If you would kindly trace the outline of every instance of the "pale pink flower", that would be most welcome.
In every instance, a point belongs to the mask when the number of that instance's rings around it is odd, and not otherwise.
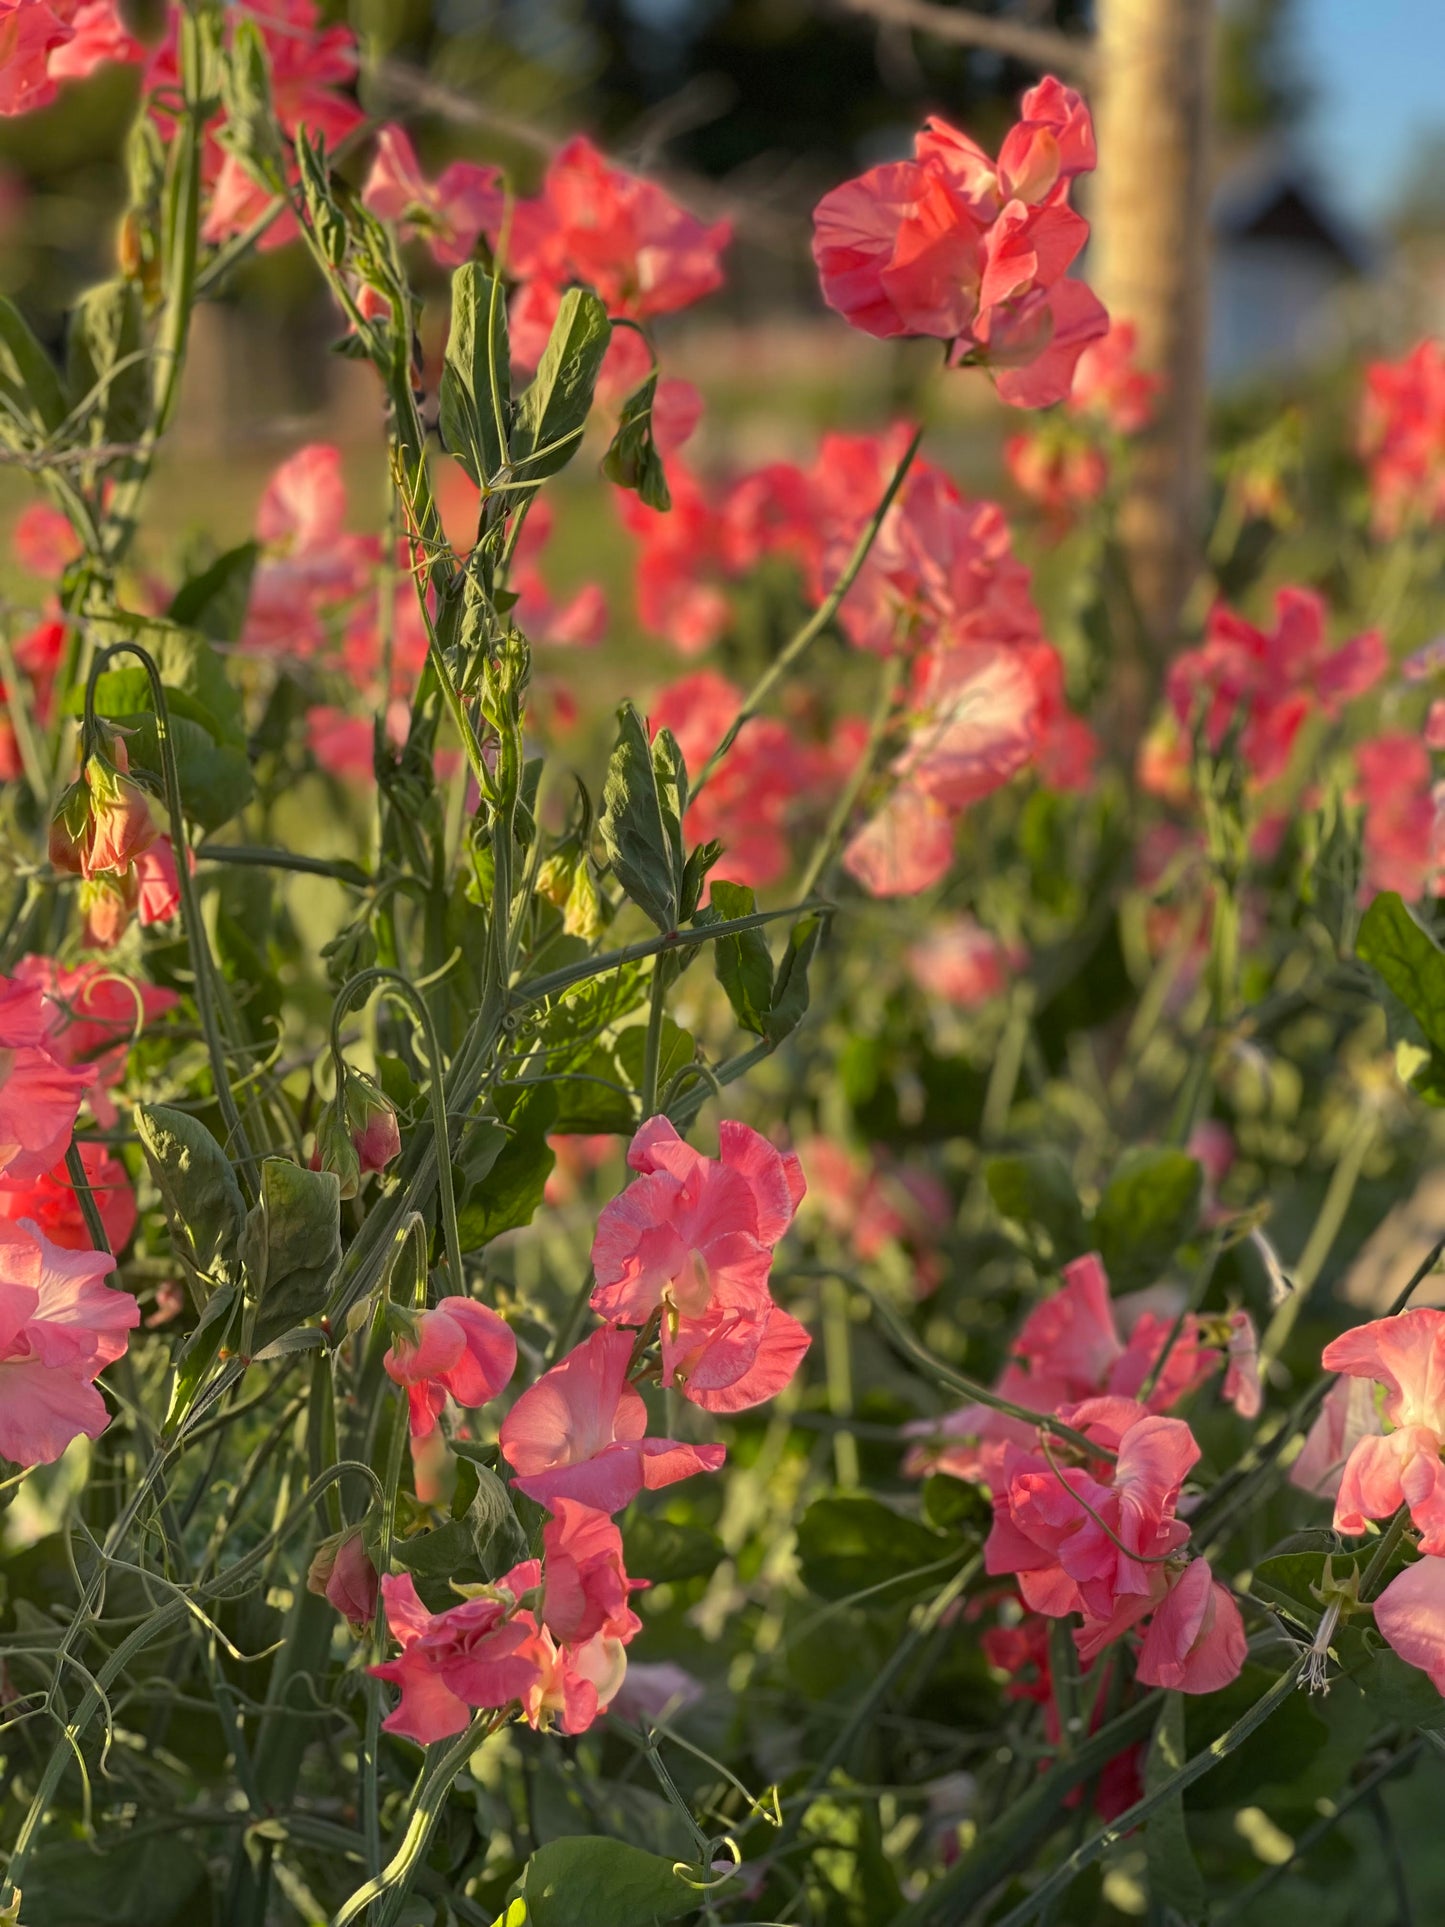
[[[388,1376],[407,1389],[411,1436],[422,1439],[432,1434],[449,1395],[463,1406],[478,1407],[497,1397],[509,1382],[516,1365],[517,1344],[509,1326],[495,1311],[470,1298],[454,1296],[441,1299],[435,1308],[413,1314],[415,1337],[398,1335],[382,1360]]]
[[[960,1008],[971,1008],[997,997],[1008,984],[1010,969],[1018,961],[1002,944],[966,913],[936,923],[923,938],[909,946],[906,956],[909,969],[917,985],[931,996]]]
[[[724,1447],[646,1437],[647,1415],[643,1398],[626,1379],[633,1348],[629,1333],[604,1327],[582,1343],[519,1397],[499,1429],[501,1452],[513,1469],[517,1487],[544,1507],[566,1497],[611,1514],[623,1509],[642,1489],[655,1490],[701,1471],[717,1471],[725,1458]]]
[[[1289,1470],[1290,1483],[1319,1497],[1337,1497],[1345,1467],[1358,1441],[1367,1436],[1380,1436],[1384,1429],[1375,1386],[1369,1379],[1343,1377],[1336,1380],[1327,1393],[1298,1457]]]
[[[128,1332],[140,1322],[139,1304],[130,1294],[108,1288],[100,1282],[116,1263],[109,1254],[91,1250],[65,1251],[28,1223],[0,1223],[0,1456],[25,1466],[54,1461],[77,1436],[97,1437],[109,1423],[109,1412],[93,1381],[102,1370],[125,1353]]]
[[[622,1686],[628,1665],[623,1640],[602,1631],[579,1643],[558,1643],[545,1626],[540,1628],[525,1651],[537,1669],[522,1697],[522,1709],[530,1725],[537,1729],[557,1723],[565,1734],[573,1735],[586,1731],[609,1706]]]
[[[114,0],[85,0],[71,15],[71,37],[51,53],[48,66],[49,78],[55,82],[87,78],[102,66],[109,64],[135,64],[145,60],[145,50],[125,28]]]

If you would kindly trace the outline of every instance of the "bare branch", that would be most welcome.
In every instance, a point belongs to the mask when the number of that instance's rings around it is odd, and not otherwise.
[[[833,4],[843,11],[873,19],[884,24],[913,29],[944,41],[980,48],[1043,69],[1060,71],[1079,80],[1091,77],[1096,63],[1092,40],[1047,28],[1034,27],[1012,20],[981,15],[968,8],[942,5],[935,0],[833,0]]]

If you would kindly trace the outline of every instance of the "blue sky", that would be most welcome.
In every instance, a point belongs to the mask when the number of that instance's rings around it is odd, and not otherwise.
[[[1302,71],[1314,82],[1318,98],[1304,134],[1306,149],[1344,209],[1366,223],[1387,209],[1420,140],[1431,132],[1445,132],[1445,0],[1301,0],[1297,13]]]

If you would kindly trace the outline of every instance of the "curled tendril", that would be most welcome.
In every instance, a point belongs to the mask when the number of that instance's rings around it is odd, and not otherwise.
[[[710,1879],[698,1879],[694,1869],[686,1862],[674,1862],[672,1870],[674,1876],[696,1892],[709,1892],[717,1890],[733,1879],[743,1864],[743,1855],[731,1835],[723,1835],[709,1842],[709,1854],[725,1849],[731,1854],[733,1863],[731,1867]]]

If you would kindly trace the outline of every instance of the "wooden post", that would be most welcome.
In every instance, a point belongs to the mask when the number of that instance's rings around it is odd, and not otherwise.
[[[1136,449],[1131,483],[1122,514],[1121,534],[1151,656],[1129,710],[1150,699],[1159,664],[1174,645],[1180,609],[1196,571],[1205,480],[1205,367],[1208,309],[1209,128],[1213,58],[1213,0],[1099,0],[1092,95],[1098,130],[1099,164],[1093,195],[1094,237],[1088,277],[1113,315],[1135,322],[1142,363],[1162,376],[1166,384],[1155,423]]]

